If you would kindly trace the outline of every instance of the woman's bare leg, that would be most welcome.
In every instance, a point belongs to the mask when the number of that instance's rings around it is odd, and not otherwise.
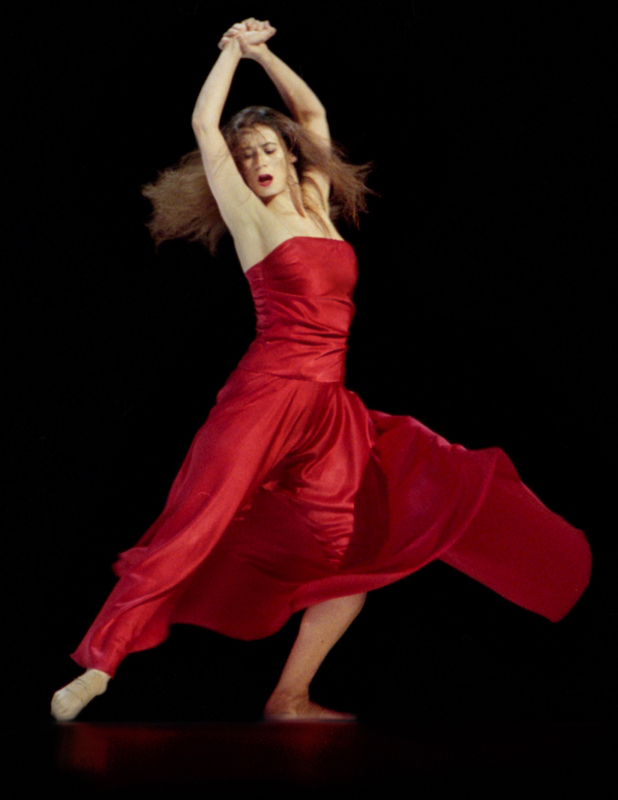
[[[303,616],[298,636],[287,660],[279,681],[265,707],[265,717],[273,719],[311,718],[334,719],[353,719],[352,715],[340,713],[323,708],[309,699],[309,686],[319,667],[330,650],[341,637],[362,608],[366,595],[360,594],[326,601],[308,608]],[[110,676],[105,672],[95,669],[90,669],[54,694],[51,706],[52,715],[59,721],[73,720],[93,698],[105,692]]]
[[[58,721],[66,721],[74,719],[89,702],[96,696],[105,693],[110,676],[105,672],[95,669],[89,669],[82,675],[58,691],[53,696],[51,706],[51,713]]]
[[[300,719],[304,718],[339,719],[354,719],[352,715],[340,713],[323,708],[309,699],[309,685],[327,654],[344,633],[360,611],[365,601],[365,593],[337,598],[314,605],[305,611],[297,638],[288,658],[278,683],[264,709],[264,716],[268,719]]]

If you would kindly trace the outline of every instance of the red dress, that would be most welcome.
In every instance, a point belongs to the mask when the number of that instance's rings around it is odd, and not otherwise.
[[[521,482],[508,457],[498,448],[473,451],[449,443],[412,418],[371,411],[343,383],[347,333],[355,310],[351,298],[357,275],[356,257],[349,243],[332,239],[295,237],[281,244],[247,273],[257,312],[257,337],[224,386],[203,427],[197,433],[160,516],[133,548],[121,554],[114,568],[120,579],[72,658],[83,667],[100,669],[112,675],[127,653],[150,648],[166,639],[171,623],[194,623],[236,638],[255,639],[275,633],[294,612],[330,598],[364,592],[392,583],[439,557],[512,601],[556,622],[571,609],[589,582],[591,558],[585,535],[545,507]]]

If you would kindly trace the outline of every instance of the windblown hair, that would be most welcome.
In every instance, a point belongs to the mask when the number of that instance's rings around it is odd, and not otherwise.
[[[296,156],[295,166],[300,184],[303,204],[321,227],[325,227],[315,206],[316,194],[309,191],[309,184],[314,183],[307,171],[316,170],[325,173],[330,178],[330,216],[332,220],[342,217],[345,221],[358,227],[359,213],[367,211],[366,195],[374,192],[366,186],[366,179],[372,164],[354,165],[346,161],[343,149],[336,143],[327,148],[312,134],[284,114],[265,106],[251,106],[237,113],[222,129],[222,133],[240,170],[240,152],[243,133],[259,124],[267,126],[277,132],[292,155]],[[160,172],[155,181],[142,187],[142,193],[151,201],[153,212],[147,225],[157,247],[166,240],[184,238],[204,244],[215,256],[218,243],[228,230],[222,218],[207,181],[199,149],[195,149],[182,157],[177,164]]]

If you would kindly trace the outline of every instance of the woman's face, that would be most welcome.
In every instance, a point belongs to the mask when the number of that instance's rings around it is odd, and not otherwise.
[[[275,130],[267,126],[259,124],[243,133],[240,143],[239,156],[241,171],[246,182],[255,194],[265,202],[282,193],[289,190],[290,179],[297,183],[297,177],[293,165],[296,160],[295,156],[291,155]]]

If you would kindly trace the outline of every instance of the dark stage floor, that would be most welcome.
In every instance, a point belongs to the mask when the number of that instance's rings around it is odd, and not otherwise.
[[[21,729],[5,726],[5,753],[8,746],[14,754],[10,761],[24,797],[30,784],[45,785],[45,796],[82,797],[196,796],[196,789],[209,798],[230,797],[246,791],[248,797],[424,797],[449,792],[456,796],[483,796],[499,798],[561,797],[568,790],[579,789],[586,798],[615,796],[606,782],[613,762],[615,725],[607,724],[568,723],[503,725],[497,724],[407,725],[352,723],[255,723],[161,724],[112,724],[72,723],[41,725]]]

